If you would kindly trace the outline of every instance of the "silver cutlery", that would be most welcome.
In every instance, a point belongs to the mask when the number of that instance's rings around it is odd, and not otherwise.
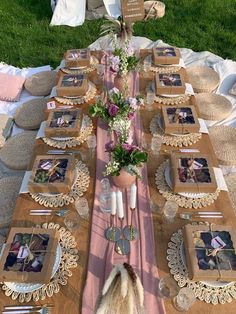
[[[74,150],[49,150],[48,149],[47,154],[53,154],[51,155],[58,154],[81,154],[81,152],[77,150],[72,151]]]
[[[4,307],[3,314],[21,314],[34,313],[47,314],[51,314],[52,312],[52,306],[50,305],[45,305],[43,306],[8,306]]]
[[[181,219],[188,220],[192,220],[196,218],[202,218],[206,219],[210,218],[219,219],[223,218],[223,217],[222,213],[218,212],[198,212],[196,213],[180,213],[179,216]]]
[[[53,210],[50,209],[46,210],[48,209],[43,210],[39,210],[35,209],[37,210],[30,210],[30,215],[35,216],[47,216],[56,215],[60,217],[64,217],[66,214],[68,210],[69,209]]]

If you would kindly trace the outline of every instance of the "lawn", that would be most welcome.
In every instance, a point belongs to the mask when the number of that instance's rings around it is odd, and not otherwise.
[[[86,21],[83,26],[72,28],[64,26],[50,27],[49,24],[52,14],[50,6],[50,0],[0,0],[0,41],[1,45],[0,54],[0,60],[13,65],[21,67],[34,66],[49,64],[54,67],[57,66],[61,59],[65,50],[77,47],[85,47],[94,41],[99,37],[100,27],[102,20],[92,21]],[[181,47],[187,47],[197,51],[208,50],[225,58],[236,60],[236,0],[162,0],[166,5],[166,15],[160,20],[136,23],[134,30],[134,35],[147,37],[153,40],[161,39],[166,42]]]

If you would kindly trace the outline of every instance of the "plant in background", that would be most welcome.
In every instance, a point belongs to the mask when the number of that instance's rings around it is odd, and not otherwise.
[[[109,127],[112,131],[116,131],[119,137],[119,141],[123,142],[127,140],[129,134],[129,130],[131,122],[134,119],[136,110],[143,104],[143,98],[140,96],[134,98],[130,97],[124,97],[122,93],[118,89],[114,88],[108,92],[108,96],[106,101],[103,101],[100,99],[93,105],[89,108],[89,112],[92,117],[98,117],[107,122]]]
[[[116,37],[120,38],[121,42],[125,42],[130,39],[131,39],[133,32],[133,23],[129,23],[124,21],[122,16],[120,16],[116,19],[108,15],[104,15],[106,19],[104,23],[101,27],[101,31],[100,35],[107,35],[118,36]]]
[[[110,160],[106,166],[106,171],[105,169],[104,175],[119,176],[121,169],[123,169],[132,175],[141,178],[140,173],[139,167],[141,167],[147,160],[147,156],[148,156],[147,152],[143,151],[138,147],[134,145],[131,145],[127,143],[122,143],[114,144],[114,142],[108,142],[105,147],[106,151],[110,153]]]

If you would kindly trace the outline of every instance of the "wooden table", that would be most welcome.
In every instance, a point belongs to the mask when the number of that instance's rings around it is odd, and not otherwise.
[[[91,212],[90,217],[88,221],[81,219],[78,231],[74,233],[78,244],[79,254],[80,258],[78,267],[72,270],[73,275],[68,281],[68,285],[60,287],[60,292],[52,297],[45,300],[37,302],[37,304],[53,304],[54,308],[53,313],[68,314],[77,314],[81,313],[81,304],[83,289],[85,283],[89,248]],[[160,223],[160,216],[154,213],[153,217],[155,234],[156,252],[157,263],[161,277],[169,273],[166,256],[167,245],[173,232],[183,226],[187,222],[177,218],[173,224],[163,225],[161,232]],[[12,226],[28,227],[34,225],[52,221],[63,225],[63,218],[56,216],[29,216],[29,209],[36,209],[42,207],[31,199],[30,195],[21,194],[18,198],[12,221]],[[150,153],[148,164],[149,186],[152,201],[162,207],[164,199],[158,192],[155,183],[155,172],[158,166],[167,156],[165,150],[173,150],[167,146],[163,146],[161,154],[158,158]],[[225,218],[216,220],[219,223],[236,225],[236,218],[230,202],[229,197],[227,192],[221,192],[215,203],[206,209],[210,211],[218,210],[223,212]],[[207,314],[226,313],[230,314],[235,312],[236,301],[229,304],[213,306],[201,301],[197,301],[188,313],[202,314],[207,313]],[[92,209],[94,194],[94,185],[96,173],[95,170],[95,155],[92,160],[88,160],[88,165],[90,172],[90,184],[87,192],[84,196],[88,199],[91,210]],[[214,166],[217,166],[217,161],[210,142],[208,135],[203,135],[201,140],[196,144],[191,146],[191,148],[197,148],[203,153],[208,153],[212,154]],[[146,140],[150,142],[151,136],[149,130],[149,124],[152,117],[161,106],[156,103],[152,112],[142,110],[141,115],[143,122]],[[34,156],[45,153],[51,148],[42,142],[42,140],[37,140],[34,149]],[[7,297],[1,290],[0,295],[0,310],[2,310],[4,305],[16,305],[19,301],[14,301],[9,297]],[[165,301],[166,312],[171,314],[178,313],[174,308],[170,301]],[[141,89],[145,88],[146,79],[141,78]],[[87,112],[87,105],[82,105],[83,111]],[[70,205],[69,208],[74,211],[74,205]],[[82,145],[82,149],[86,150],[86,145]],[[186,210],[180,208],[180,212]],[[157,313],[148,313],[151,314],[159,314]],[[31,302],[28,304],[35,304]]]

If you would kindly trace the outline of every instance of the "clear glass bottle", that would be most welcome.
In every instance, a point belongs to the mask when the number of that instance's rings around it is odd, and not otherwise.
[[[111,188],[110,184],[109,179],[105,178],[101,180],[101,192],[99,196],[99,204],[100,210],[104,213],[110,213],[111,211]]]

